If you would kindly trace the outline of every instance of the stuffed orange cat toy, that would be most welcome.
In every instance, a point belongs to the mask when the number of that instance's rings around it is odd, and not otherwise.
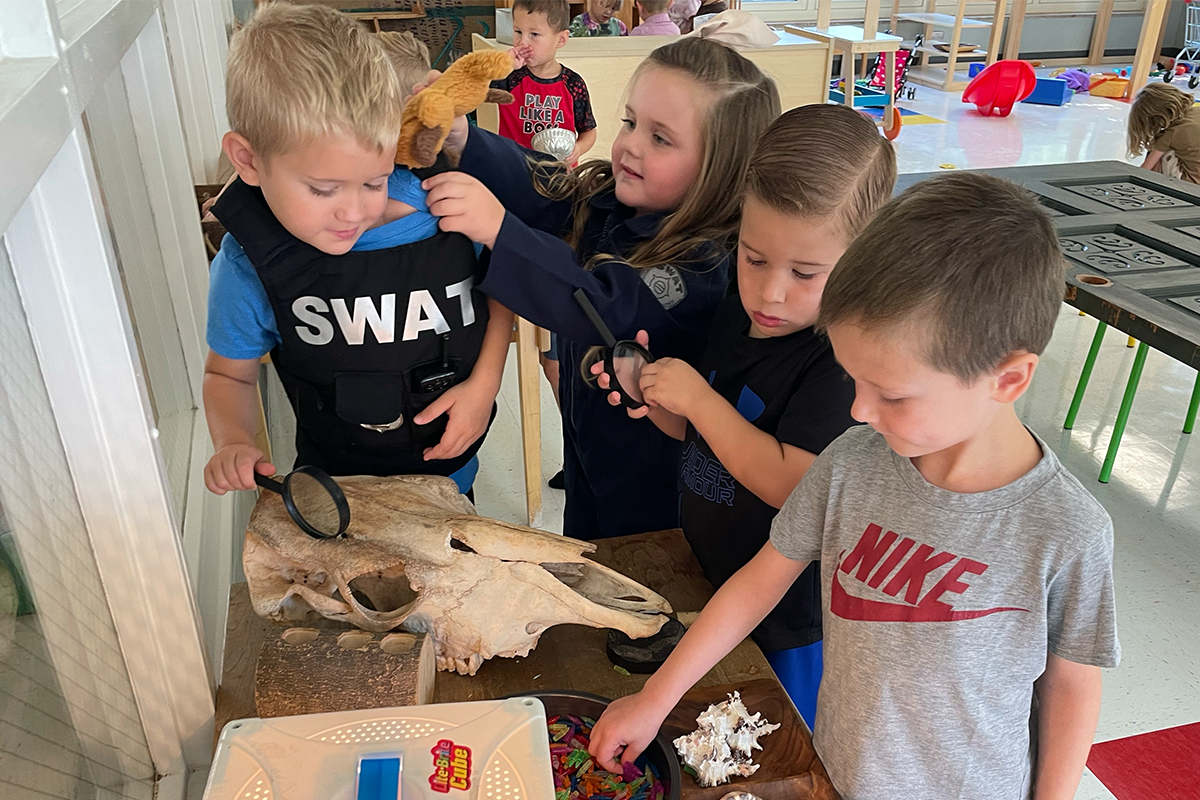
[[[491,81],[507,77],[515,67],[514,59],[507,51],[481,51],[468,54],[454,62],[436,82],[413,96],[402,111],[402,124],[394,162],[412,168],[429,167],[433,165],[448,135],[454,119],[475,109],[484,102],[507,104],[513,101],[512,95],[506,91],[490,88]]]

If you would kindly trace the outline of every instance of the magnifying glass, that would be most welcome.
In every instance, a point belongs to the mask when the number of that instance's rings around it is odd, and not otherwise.
[[[582,289],[577,289],[573,295],[576,301],[602,338],[606,346],[604,361],[605,369],[611,379],[611,388],[618,393],[624,407],[635,409],[645,405],[640,385],[640,375],[645,365],[655,361],[654,356],[644,347],[633,340],[616,340],[612,333]]]
[[[256,483],[262,488],[281,494],[286,510],[295,523],[310,536],[320,539],[336,538],[345,532],[350,522],[350,512],[348,502],[343,492],[333,478],[318,468],[308,465],[299,467],[284,477],[282,481],[255,473]]]

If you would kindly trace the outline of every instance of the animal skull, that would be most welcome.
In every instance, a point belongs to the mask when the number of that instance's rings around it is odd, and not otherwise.
[[[262,492],[248,522],[243,561],[253,607],[259,615],[277,621],[301,621],[310,611],[378,633],[399,628],[433,635],[438,669],[473,675],[486,658],[527,656],[544,630],[559,623],[618,629],[635,639],[657,634],[672,609],[664,598],[616,572],[584,557],[595,545],[478,516],[452,480],[433,476],[338,478],[351,508],[351,523],[343,538],[320,540],[308,536],[289,518],[279,494]]]

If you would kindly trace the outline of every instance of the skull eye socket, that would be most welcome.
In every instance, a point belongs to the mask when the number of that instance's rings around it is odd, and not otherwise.
[[[361,575],[348,582],[356,600],[363,606],[378,613],[391,613],[415,601],[419,597],[408,581],[402,564],[384,571]]]
[[[452,535],[450,541],[450,545],[451,549],[462,552],[476,554],[477,552],[464,542]]]

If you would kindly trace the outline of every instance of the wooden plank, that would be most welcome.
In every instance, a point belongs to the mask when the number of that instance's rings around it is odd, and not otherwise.
[[[1027,4],[1028,0],[1014,0],[1008,23],[1004,51],[1004,58],[1009,60],[1018,59],[1019,55]],[[998,17],[993,23],[993,37],[1000,26],[998,21],[1002,18]],[[995,48],[990,47],[988,52],[994,52]],[[1108,0],[1111,4],[1112,0]]]
[[[1100,4],[1097,12],[1090,44],[1088,60],[1088,65],[1096,65],[1101,63],[1104,57],[1114,4],[1114,0],[1100,0]]]
[[[517,366],[519,386],[519,397],[527,516],[529,527],[540,527],[542,512],[541,446],[540,411],[540,384],[541,374],[536,332],[531,322],[517,316]]]
[[[1148,80],[1150,69],[1158,54],[1153,50],[1159,40],[1167,8],[1168,0],[1147,0],[1143,21],[1128,85],[1124,96],[1131,99]]]
[[[998,59],[1000,54],[1000,44],[1003,32],[1007,0],[996,0],[990,35],[987,47],[987,55],[985,59],[985,64],[990,65]]]

